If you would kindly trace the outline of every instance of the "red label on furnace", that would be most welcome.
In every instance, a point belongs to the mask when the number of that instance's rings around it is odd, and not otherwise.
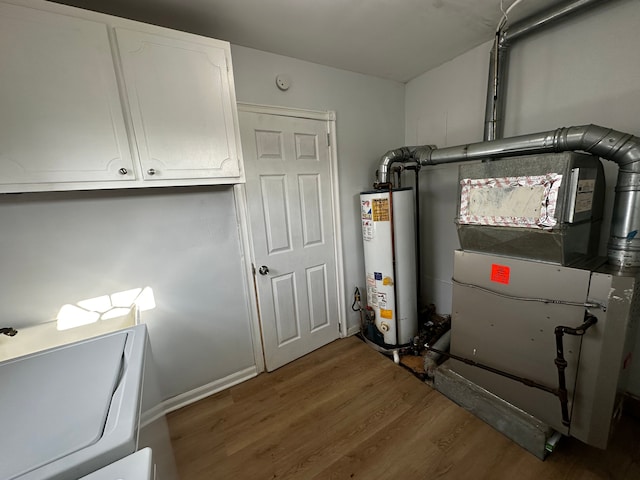
[[[491,271],[491,278],[490,276],[491,281],[504,284],[509,284],[510,280],[510,267],[504,265],[492,264]]]

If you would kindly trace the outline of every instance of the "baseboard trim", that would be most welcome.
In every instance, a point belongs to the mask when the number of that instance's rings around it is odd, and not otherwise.
[[[352,336],[360,332],[360,326],[358,325],[357,325],[350,327],[347,331],[347,335],[345,336]]]
[[[141,425],[147,425],[159,417],[189,405],[209,396],[248,380],[258,375],[255,365],[227,376],[223,378],[171,398],[164,401],[152,409],[142,414]]]

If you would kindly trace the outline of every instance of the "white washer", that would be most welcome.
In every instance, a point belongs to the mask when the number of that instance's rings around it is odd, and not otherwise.
[[[155,476],[153,463],[152,452],[150,448],[145,448],[109,465],[95,472],[83,477],[78,480],[154,480]]]
[[[146,327],[139,325],[121,331],[0,363],[0,411],[4,412],[0,440],[0,478],[10,480],[51,480],[79,478],[135,452],[138,446],[138,431],[145,365],[145,353],[148,345]]]

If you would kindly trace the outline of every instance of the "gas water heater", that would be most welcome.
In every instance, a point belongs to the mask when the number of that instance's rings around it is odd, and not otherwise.
[[[417,311],[415,225],[413,189],[409,188],[400,189],[367,191],[360,194],[362,228],[366,277],[366,305],[375,312],[375,326],[382,335],[387,346],[394,346],[411,342],[418,330]]]

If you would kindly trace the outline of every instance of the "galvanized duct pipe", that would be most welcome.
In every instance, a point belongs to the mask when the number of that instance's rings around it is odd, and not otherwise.
[[[405,163],[412,158],[412,154],[416,147],[400,147],[400,148],[388,151],[381,158],[381,159],[377,174],[378,179],[384,178],[386,180],[375,183],[377,188],[378,183],[389,183],[391,179],[391,172],[390,167],[392,163],[400,162]]]
[[[485,141],[491,141],[503,137],[504,102],[508,60],[508,48],[502,41],[503,38],[499,31],[496,35],[490,54],[489,76],[487,90],[487,97],[485,106],[484,135],[483,137]]]
[[[537,15],[532,16],[497,32],[490,55],[490,61],[485,114],[484,141],[490,141],[503,138],[505,102],[507,80],[509,49],[514,41],[545,26],[549,25],[586,8],[602,2],[604,0],[574,0],[549,9]]]
[[[566,128],[497,140],[438,149],[432,146],[412,147],[404,147],[388,152],[381,160],[378,179],[380,183],[387,183],[393,163],[416,162],[423,166],[451,163],[482,159],[568,151],[583,151],[617,163],[619,168],[608,249],[608,257],[609,263],[623,268],[640,267],[640,186],[640,138],[632,135],[596,125],[588,125]]]

